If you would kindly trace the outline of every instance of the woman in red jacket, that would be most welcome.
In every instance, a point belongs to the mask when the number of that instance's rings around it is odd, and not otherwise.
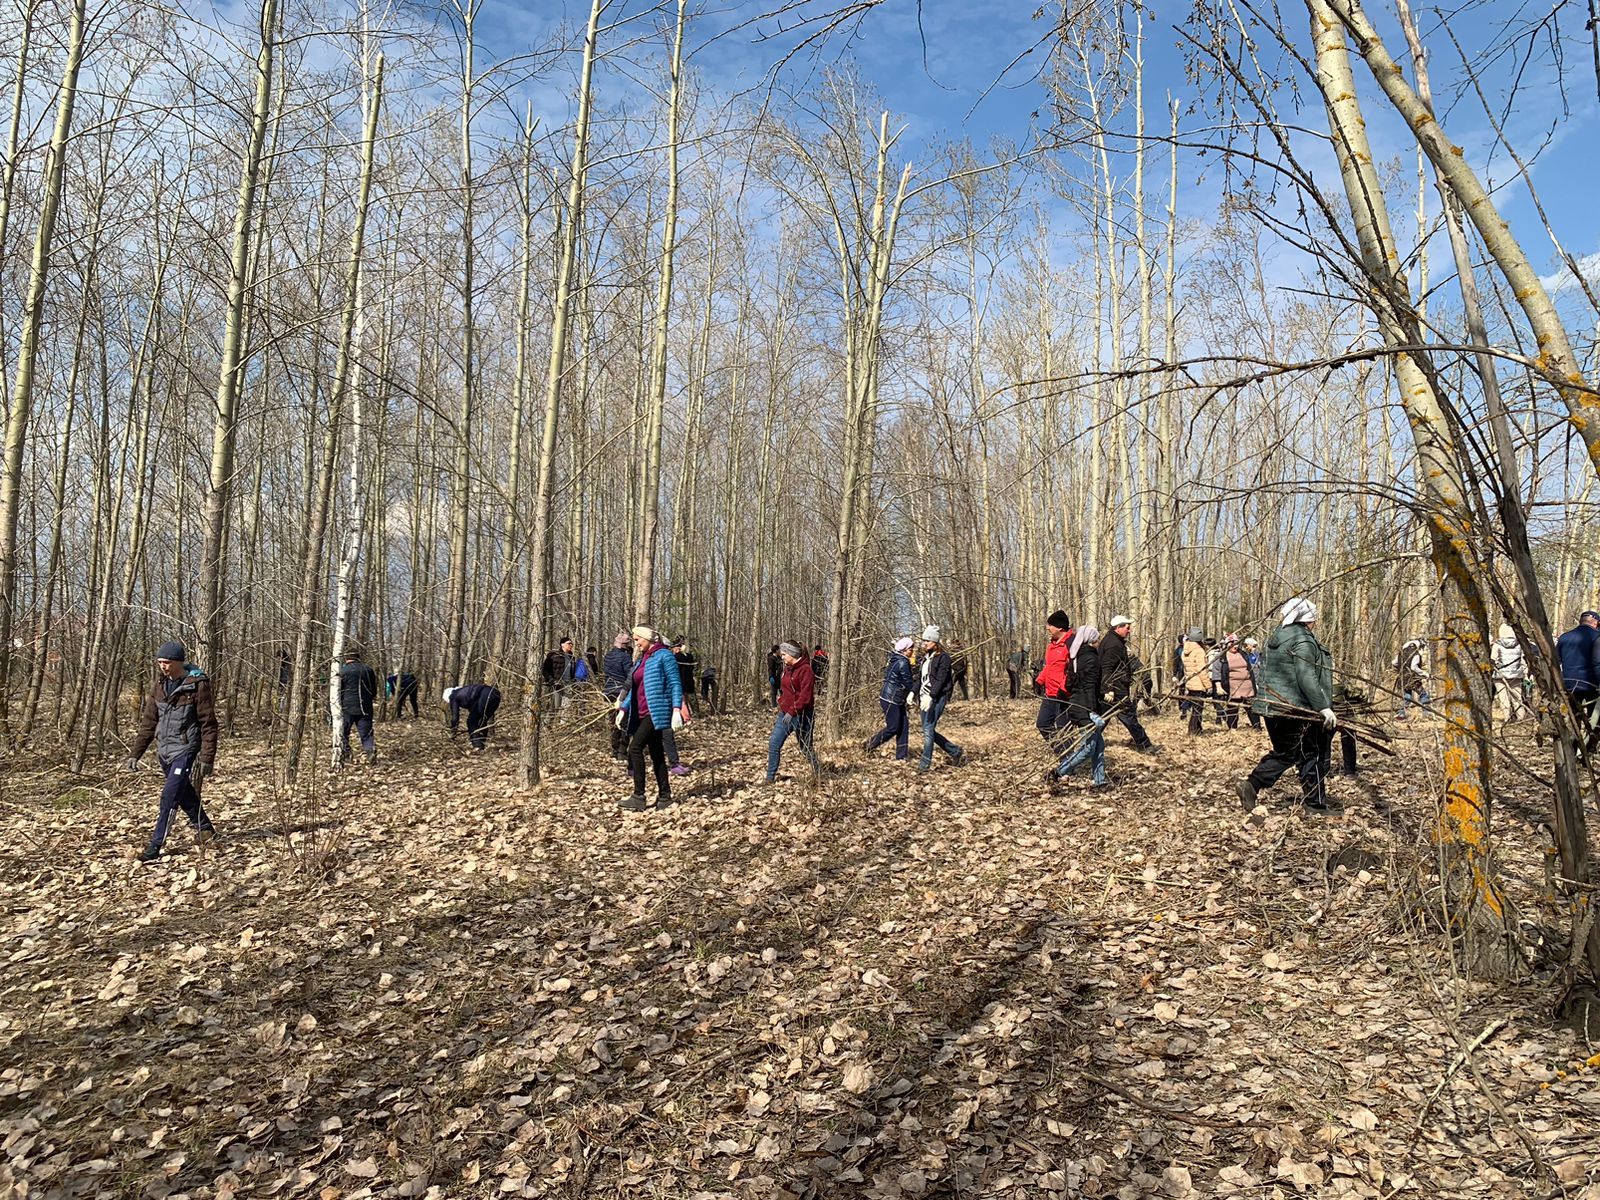
[[[812,746],[815,681],[812,666],[804,651],[796,644],[785,642],[778,647],[783,666],[778,688],[778,706],[780,710],[769,739],[769,749],[765,783],[776,783],[782,747],[792,733],[815,772],[820,767]]]

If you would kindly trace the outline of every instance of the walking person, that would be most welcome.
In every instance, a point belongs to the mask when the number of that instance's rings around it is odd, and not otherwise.
[[[1431,699],[1429,694],[1426,661],[1427,644],[1425,639],[1420,637],[1407,640],[1391,664],[1397,669],[1397,689],[1403,697],[1397,719],[1406,720],[1409,706],[1415,705],[1425,713],[1431,714]]]
[[[691,769],[682,763],[676,736],[677,730],[688,722],[690,715],[689,699],[695,695],[695,677],[698,664],[680,637],[670,644],[674,666],[679,674],[681,692],[683,699],[680,706],[680,719],[660,730],[663,747],[667,757],[670,775],[676,777],[687,775]]]
[[[483,682],[444,689],[442,699],[448,710],[447,726],[453,739],[457,733],[459,720],[464,713],[469,743],[474,751],[481,752],[486,749],[487,739],[494,726],[494,719],[501,702],[501,694],[498,688]]]
[[[1178,656],[1180,687],[1180,713],[1188,713],[1187,733],[1192,736],[1202,733],[1206,699],[1212,694],[1213,688],[1210,671],[1210,659],[1202,629],[1192,627],[1184,637]]]
[[[700,696],[705,701],[707,712],[713,715],[717,714],[720,695],[720,690],[715,666],[709,662],[705,662],[701,664],[700,685]]]
[[[1323,761],[1325,749],[1338,721],[1333,708],[1332,658],[1312,632],[1317,616],[1316,606],[1305,598],[1293,598],[1282,607],[1280,627],[1269,636],[1260,676],[1260,691],[1254,706],[1264,718],[1272,748],[1235,788],[1247,813],[1259,805],[1259,792],[1274,785],[1291,767],[1298,773],[1302,803],[1306,809],[1319,812],[1327,809]]]
[[[645,810],[645,760],[648,753],[657,788],[656,807],[666,807],[671,802],[670,779],[662,734],[685,720],[685,700],[675,658],[650,626],[639,625],[631,630],[635,656],[627,687],[620,699],[617,723],[627,730],[629,772],[633,788],[631,797],[618,802],[627,811]]]
[[[1512,627],[1501,623],[1495,643],[1491,646],[1491,662],[1495,704],[1501,709],[1502,720],[1507,723],[1519,720],[1531,714],[1524,700],[1524,682],[1528,676],[1526,657]]]
[[[906,708],[907,700],[915,684],[915,674],[909,655],[914,645],[913,638],[906,636],[896,641],[886,661],[882,688],[879,697],[884,719],[884,727],[865,741],[864,750],[869,754],[890,740],[895,742],[895,761],[904,761],[908,756],[909,725]]]
[[[1027,647],[1023,647],[1010,655],[1006,661],[1005,669],[1008,677],[1009,693],[1009,698],[1014,701],[1020,698],[1021,679],[1027,667],[1028,657]]]
[[[1580,614],[1577,626],[1558,637],[1556,649],[1564,688],[1586,753],[1594,739],[1596,700],[1600,692],[1600,614],[1588,609]]]
[[[920,664],[919,702],[923,734],[923,746],[918,771],[924,773],[931,769],[935,746],[944,751],[953,765],[960,766],[964,756],[963,749],[938,733],[937,725],[954,690],[954,672],[950,657],[940,642],[941,631],[937,625],[927,625],[922,634],[924,652]]]
[[[1132,739],[1133,748],[1139,753],[1154,753],[1156,748],[1137,717],[1137,697],[1133,692],[1135,658],[1129,653],[1128,642],[1132,627],[1132,618],[1120,614],[1112,616],[1110,629],[1099,639],[1098,654],[1102,693],[1110,697],[1112,710]]]
[[[186,650],[180,641],[168,640],[156,652],[157,677],[145,700],[139,728],[126,763],[128,771],[137,771],[143,754],[154,744],[164,780],[156,823],[139,861],[146,864],[155,861],[161,853],[174,809],[181,809],[195,831],[197,844],[204,845],[214,837],[214,828],[200,800],[204,780],[214,772],[219,727],[215,714],[210,680],[199,667],[186,662]]]
[[[1035,677],[1035,683],[1042,696],[1035,727],[1054,752],[1060,752],[1063,731],[1068,722],[1066,711],[1069,684],[1072,631],[1070,622],[1063,610],[1058,609],[1046,619],[1047,643],[1042,667]]]
[[[1071,686],[1067,711],[1069,720],[1080,731],[1081,739],[1077,747],[1064,755],[1053,773],[1058,780],[1087,764],[1091,768],[1093,788],[1109,787],[1104,758],[1104,730],[1102,672],[1099,648],[1100,631],[1091,625],[1082,625],[1075,632],[1071,648]]]
[[[374,707],[378,686],[376,671],[364,662],[359,648],[352,646],[345,649],[343,665],[339,669],[338,691],[340,711],[338,730],[339,746],[337,762],[341,766],[349,759],[349,734],[354,728],[368,765],[374,763],[377,757],[373,723]]]
[[[770,735],[765,780],[767,784],[776,783],[783,745],[792,734],[815,774],[821,768],[813,747],[814,708],[816,688],[813,664],[799,644],[784,642],[778,648],[782,668],[777,701],[779,712]]]
[[[629,684],[629,677],[633,668],[632,638],[625,630],[616,635],[601,664],[601,692],[613,707],[617,707]],[[620,723],[614,720],[611,727],[610,744],[613,760],[627,762],[627,736]]]
[[[1225,725],[1229,730],[1238,729],[1241,713],[1247,714],[1251,727],[1258,727],[1260,717],[1252,710],[1257,691],[1255,669],[1236,636],[1231,634],[1225,638],[1218,660],[1217,680],[1221,693],[1226,699]]]

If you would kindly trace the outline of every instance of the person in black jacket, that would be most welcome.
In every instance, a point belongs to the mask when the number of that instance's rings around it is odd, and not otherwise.
[[[378,691],[378,680],[375,670],[363,661],[360,648],[350,647],[345,650],[344,663],[339,672],[339,699],[340,705],[339,736],[340,746],[338,761],[342,765],[349,757],[349,737],[352,727],[356,731],[364,756],[369,764],[377,760],[373,723],[374,702]]]
[[[915,672],[908,657],[914,643],[910,636],[900,639],[896,642],[886,662],[880,702],[884,717],[884,727],[865,741],[863,748],[869,754],[890,740],[895,740],[897,762],[908,758],[908,727],[906,703],[915,682]]]
[[[779,698],[780,682],[784,664],[779,651],[779,644],[774,644],[768,654],[767,661],[769,692],[769,706],[777,707]]]
[[[618,633],[614,639],[612,647],[607,650],[601,665],[600,677],[602,694],[615,706],[627,690],[630,675],[633,668],[632,637],[625,631]],[[610,728],[610,741],[612,757],[619,761],[627,761],[627,734],[613,722]]]
[[[1133,694],[1135,660],[1130,656],[1127,645],[1132,623],[1131,618],[1123,614],[1112,617],[1110,630],[1103,636],[1098,647],[1102,694],[1109,698],[1112,709],[1133,740],[1133,748],[1140,753],[1152,753],[1157,749],[1137,718],[1137,699]]]
[[[1092,784],[1096,789],[1109,786],[1104,759],[1104,730],[1102,673],[1098,644],[1101,636],[1094,626],[1083,625],[1076,629],[1071,650],[1071,679],[1067,712],[1068,718],[1083,736],[1077,748],[1065,755],[1053,772],[1055,778],[1063,778],[1086,763],[1092,767]]]
[[[472,748],[477,751],[483,751],[501,700],[500,690],[483,682],[449,688],[443,692],[443,702],[448,708],[449,718],[447,723],[452,739],[457,734],[460,715],[466,713],[466,728]]]
[[[386,678],[386,694],[394,699],[395,703],[394,715],[396,719],[403,717],[405,706],[409,700],[413,717],[419,716],[418,693],[419,683],[415,674],[409,671],[402,670]]]
[[[937,731],[937,724],[951,696],[954,680],[950,657],[941,644],[939,626],[928,625],[922,635],[924,652],[920,665],[919,705],[923,729],[923,748],[918,770],[924,772],[930,771],[935,745],[950,757],[952,765],[960,765],[964,756],[964,751]]]

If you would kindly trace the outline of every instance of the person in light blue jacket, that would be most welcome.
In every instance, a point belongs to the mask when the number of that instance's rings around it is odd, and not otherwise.
[[[688,714],[676,659],[650,626],[634,626],[632,633],[636,656],[627,688],[620,699],[617,721],[628,734],[628,762],[634,790],[631,798],[620,801],[622,809],[642,812],[645,808],[645,757],[648,750],[657,786],[657,808],[670,804],[670,780],[662,733],[686,721]]]

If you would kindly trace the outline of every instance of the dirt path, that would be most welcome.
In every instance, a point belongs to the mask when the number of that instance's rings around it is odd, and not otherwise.
[[[1465,988],[1456,1012],[1440,942],[1399,885],[1426,862],[1428,737],[1411,733],[1400,760],[1340,789],[1348,811],[1321,820],[1278,811],[1259,829],[1244,821],[1228,787],[1264,744],[1248,730],[1187,739],[1172,720],[1155,722],[1160,758],[1135,757],[1113,729],[1109,794],[1075,783],[1049,795],[1030,706],[967,703],[946,720],[972,762],[926,775],[839,748],[827,777],[756,788],[766,744],[762,715],[699,724],[684,745],[696,768],[668,811],[622,814],[622,780],[592,727],[565,749],[562,780],[534,799],[513,790],[509,749],[469,758],[429,725],[382,726],[378,767],[352,769],[319,799],[275,800],[266,751],[227,747],[211,801],[227,840],[201,853],[180,828],[171,858],[142,869],[129,860],[154,813],[149,775],[7,812],[0,876],[0,1194],[23,1196],[994,1196],[1553,1195],[1591,1196],[1600,1105],[1593,1050],[1547,1020],[1552,984]],[[1543,876],[1537,830],[1507,818],[1507,868],[1529,897]]]

